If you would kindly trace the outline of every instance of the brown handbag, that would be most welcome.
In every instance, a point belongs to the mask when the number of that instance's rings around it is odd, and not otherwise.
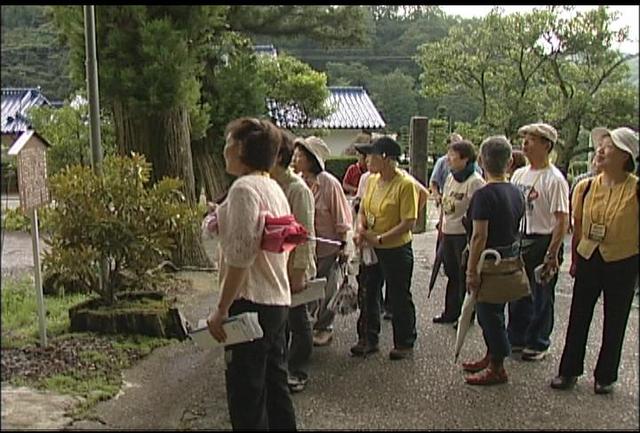
[[[492,260],[486,260],[483,264],[481,271],[481,284],[477,294],[477,302],[494,303],[499,304],[514,301],[530,294],[530,287],[528,278],[525,270],[524,263],[521,256],[511,258],[503,259],[496,266],[496,261]]]
[[[517,300],[530,294],[530,285],[522,256],[522,240],[526,232],[526,198],[524,201],[525,207],[521,224],[518,256],[501,259],[497,265],[497,260],[485,260],[480,271],[481,284],[477,294],[477,302],[492,303],[498,304],[510,302]]]

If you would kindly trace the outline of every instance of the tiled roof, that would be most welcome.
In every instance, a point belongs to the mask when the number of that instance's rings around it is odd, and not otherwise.
[[[288,128],[306,128],[311,129],[315,128],[338,129],[382,129],[387,125],[371,100],[365,89],[361,87],[329,87],[330,96],[327,102],[334,110],[329,116],[323,119],[308,119],[304,111],[297,106],[286,106],[271,99],[267,100],[267,106],[270,116],[278,126]]]
[[[22,132],[28,129],[29,125],[27,118],[27,114],[30,109],[35,106],[40,106],[44,104],[51,105],[50,101],[37,89],[33,88],[2,88],[1,113],[1,126],[3,134]]]
[[[277,51],[273,44],[269,44],[267,45],[255,45],[254,47],[255,54],[266,55],[273,57],[277,57]]]

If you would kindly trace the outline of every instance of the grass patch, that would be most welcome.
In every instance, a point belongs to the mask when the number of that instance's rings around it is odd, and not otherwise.
[[[157,348],[168,344],[171,340],[164,339],[141,335],[121,336],[119,335],[114,337],[112,344],[114,348],[122,352],[138,351],[141,356],[145,356]]]
[[[37,377],[21,376],[12,376],[8,382],[16,386],[22,386],[76,396],[81,398],[81,402],[75,407],[71,415],[75,419],[85,419],[88,415],[88,411],[98,402],[112,398],[119,392],[122,386],[122,370],[130,367],[137,361],[148,355],[156,348],[170,344],[176,340],[171,340],[137,335],[125,336],[120,335],[108,336],[85,333],[76,333],[61,336],[51,340],[50,345],[59,348],[73,343],[74,351],[78,355],[75,363],[66,365],[63,372],[44,374]],[[49,359],[41,362],[51,362]]]
[[[77,406],[72,415],[77,419],[85,417],[88,410],[100,401],[110,399],[118,393],[122,385],[122,371],[149,354],[156,348],[170,344],[176,340],[163,339],[140,335],[99,335],[91,333],[69,333],[68,308],[90,299],[91,295],[75,294],[45,297],[47,335],[49,344],[48,351],[38,347],[39,339],[37,305],[33,278],[27,275],[17,278],[3,278],[1,296],[3,378],[13,385],[57,392],[82,397],[82,403]],[[58,359],[62,365],[55,365]]]
[[[15,347],[21,347],[39,342],[39,324],[34,279],[30,276],[23,276],[18,278],[3,277],[1,296],[1,312],[2,338],[0,344],[2,348]],[[69,320],[68,311],[70,307],[89,299],[91,295],[81,294],[68,294],[63,296],[45,296],[46,326],[47,336],[53,338],[69,331]]]
[[[71,375],[60,374],[44,379],[38,384],[41,389],[53,390],[59,393],[74,395],[82,397],[82,402],[74,411],[73,416],[79,418],[99,401],[106,400],[114,396],[119,392],[122,382],[120,375],[95,375],[92,377],[78,377]]]

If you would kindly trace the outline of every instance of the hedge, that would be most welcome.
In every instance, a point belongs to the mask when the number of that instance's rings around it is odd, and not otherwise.
[[[353,156],[342,156],[340,157],[336,157],[328,158],[325,162],[325,166],[326,170],[332,174],[341,182],[347,170],[350,165],[357,162],[358,158]]]
[[[346,173],[347,168],[352,164],[357,162],[357,157],[351,156],[342,156],[340,157],[336,157],[328,158],[325,162],[325,166],[326,170],[332,174],[341,182],[343,178]],[[399,164],[399,169],[404,169],[409,172],[410,170],[410,164]],[[429,163],[427,166],[427,172],[428,176],[430,176],[433,164]]]

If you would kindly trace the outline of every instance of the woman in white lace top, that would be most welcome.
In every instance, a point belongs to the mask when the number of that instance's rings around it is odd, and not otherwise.
[[[257,312],[264,336],[254,341],[225,346],[227,398],[232,427],[236,430],[292,430],[296,428],[295,415],[288,388],[285,342],[285,327],[291,298],[287,272],[288,253],[273,253],[260,249],[266,213],[276,217],[291,214],[287,198],[278,184],[269,177],[268,171],[273,166],[282,138],[281,132],[269,121],[241,117],[227,126],[224,154],[227,172],[237,177],[230,189],[226,199],[217,210],[220,247],[220,295],[217,307],[210,315],[207,322],[212,336],[221,342],[226,339],[222,324],[227,317],[246,312]]]

